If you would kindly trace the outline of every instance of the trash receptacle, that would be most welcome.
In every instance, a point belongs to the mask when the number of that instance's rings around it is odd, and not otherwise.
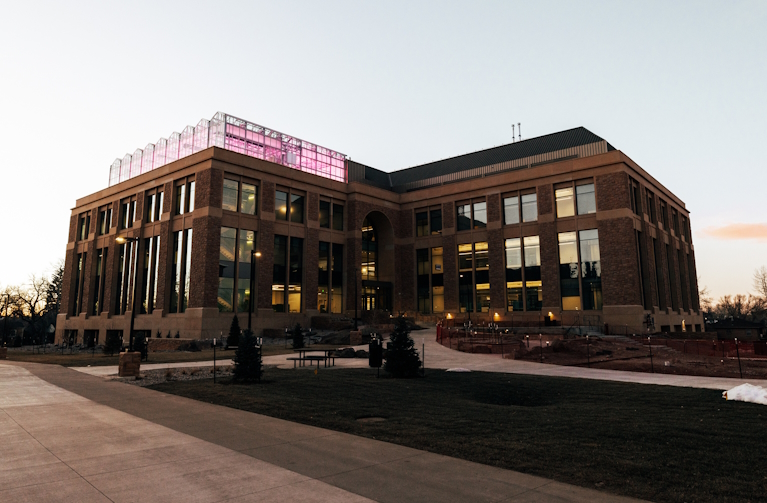
[[[381,341],[377,339],[373,339],[369,345],[369,366],[373,368],[379,368],[382,366],[383,354],[383,350],[382,346]]]

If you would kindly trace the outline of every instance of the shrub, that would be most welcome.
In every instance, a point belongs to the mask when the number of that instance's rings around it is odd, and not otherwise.
[[[156,338],[159,339],[163,338],[162,337],[161,331],[158,329],[156,334]]]
[[[233,358],[234,364],[234,379],[240,381],[249,381],[260,380],[263,373],[262,367],[261,350],[257,345],[257,340],[252,331],[246,330],[239,339],[237,349]]]
[[[421,364],[419,356],[414,346],[414,340],[410,337],[408,326],[406,320],[401,316],[396,319],[394,328],[390,336],[390,341],[387,345],[384,368],[388,372],[395,378],[408,377],[418,377]]]
[[[174,337],[175,339],[179,339],[180,338],[180,334],[179,331],[177,331]]]
[[[296,324],[292,331],[292,339],[293,349],[300,349],[304,347],[304,339],[302,331],[300,324]]]
[[[171,333],[169,330],[166,336],[166,339],[170,339],[171,337]]]
[[[103,349],[104,354],[112,356],[115,352],[119,352],[122,346],[122,339],[119,333],[111,331],[107,331],[107,332]]]
[[[238,345],[241,332],[238,316],[234,314],[230,327],[229,334],[227,338],[226,344],[233,347]]]

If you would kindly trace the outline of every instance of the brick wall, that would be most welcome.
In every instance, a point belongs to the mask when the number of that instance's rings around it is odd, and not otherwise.
[[[543,307],[553,307],[561,305],[560,282],[558,264],[558,244],[556,222],[539,223],[540,254],[541,256],[541,270],[542,292],[543,297],[542,302]]]
[[[318,221],[319,217],[319,194],[310,191],[307,195],[307,217],[309,221]]]
[[[642,305],[642,300],[640,294],[640,282],[635,241],[633,218],[619,218],[598,221],[598,231],[600,243],[600,251],[602,275],[603,303],[607,306],[630,305]]]
[[[405,238],[409,238],[413,237],[414,233],[414,210],[403,210],[399,212],[399,235],[396,237]],[[395,232],[396,234],[396,227]]]
[[[115,270],[118,248],[119,245],[110,239],[109,246],[106,248],[107,254],[103,272],[104,276],[104,281],[103,304],[100,308],[101,312],[106,312],[112,314],[114,310],[113,289],[114,281],[116,277]]]
[[[489,262],[490,284],[490,305],[492,310],[502,312],[506,310],[505,279],[505,252],[503,234],[503,229],[488,230],[488,244]]]
[[[501,207],[500,194],[491,194],[486,197],[487,205],[487,214],[488,222],[495,222],[501,220]],[[491,297],[491,303],[492,301],[492,295]]]
[[[647,222],[643,222],[643,238],[640,244],[643,248],[644,258],[645,262],[642,266],[642,272],[645,277],[644,281],[647,288],[645,292],[646,305],[651,306],[659,306],[659,298],[657,281],[656,276],[656,267],[652,242],[652,238],[650,234],[650,227]]]
[[[457,247],[455,235],[448,235],[443,237],[443,271],[445,312],[451,312],[455,314],[459,307],[458,284],[457,259]]]
[[[195,179],[195,208],[209,207],[222,208],[223,186],[223,171],[216,168],[211,168],[197,173]]]
[[[355,302],[361,294],[361,274],[357,273],[356,268],[361,256],[361,239],[352,237],[348,237],[345,244],[346,252],[345,262],[346,270],[346,282],[347,286],[346,295],[346,309],[352,312],[355,308]],[[357,279],[356,292],[355,291],[355,275]],[[360,303],[359,309],[363,308]]]
[[[598,211],[604,211],[625,208],[631,208],[628,175],[622,172],[596,176],[596,199]]]
[[[273,213],[275,209],[275,183],[268,181],[261,181],[261,187],[262,215],[266,213]],[[269,304],[271,307],[271,299]]]
[[[553,213],[553,186],[550,184],[546,184],[544,185],[539,185],[537,188],[537,197],[538,209],[539,215],[544,215]]]
[[[74,299],[73,290],[73,285],[75,257],[75,249],[71,250],[68,250],[65,256],[65,261],[64,272],[62,282],[62,287],[61,312],[69,315],[72,311],[72,307]]]
[[[165,214],[170,212],[172,207],[173,189],[173,182],[168,182],[164,184],[163,208],[161,213]],[[113,218],[117,220],[116,216],[119,214],[116,209]]]
[[[444,229],[451,229],[455,227],[455,207],[453,202],[447,202],[442,204],[442,221]]]
[[[90,223],[90,227],[88,231],[89,234],[92,234],[96,232],[98,224],[98,209],[95,208],[91,210],[90,215],[91,216]]]
[[[210,307],[217,307],[218,280],[219,272],[218,268],[219,262],[218,258],[220,245],[221,218],[217,217],[206,216],[193,219],[192,256],[191,260],[189,308]]]
[[[396,268],[396,275],[395,279],[396,283],[393,290],[393,299],[394,311],[403,311],[416,312],[417,306],[415,280],[416,267],[415,260],[415,248],[414,244],[407,244],[403,245],[395,245],[394,253]]]
[[[70,219],[70,223],[69,232],[68,242],[71,243],[75,241],[76,239],[78,216],[79,215],[72,215]]]
[[[87,254],[83,268],[83,287],[81,308],[81,312],[84,312],[90,315],[91,311],[90,307],[95,300],[91,298],[93,290],[93,279],[95,275],[95,267],[96,241],[94,240],[88,243],[87,248]]]
[[[137,194],[136,201],[135,222],[140,223],[144,220],[143,216],[144,210],[144,192],[142,191]]]

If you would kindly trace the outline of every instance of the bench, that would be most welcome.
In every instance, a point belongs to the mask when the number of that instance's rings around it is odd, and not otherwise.
[[[295,357],[290,357],[286,360],[294,362],[294,370],[296,367],[296,363],[301,361],[302,367],[304,362],[310,362],[310,367],[312,362],[317,362],[317,366],[319,369],[319,362],[325,361],[325,366],[327,366],[327,358],[323,356],[313,355],[307,355],[309,356]],[[334,358],[335,357],[329,357]]]

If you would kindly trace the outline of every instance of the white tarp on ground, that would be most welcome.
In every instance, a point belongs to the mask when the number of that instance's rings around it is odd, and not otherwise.
[[[767,405],[767,389],[746,383],[738,386],[727,391],[723,392],[723,397],[727,400],[743,401]]]

